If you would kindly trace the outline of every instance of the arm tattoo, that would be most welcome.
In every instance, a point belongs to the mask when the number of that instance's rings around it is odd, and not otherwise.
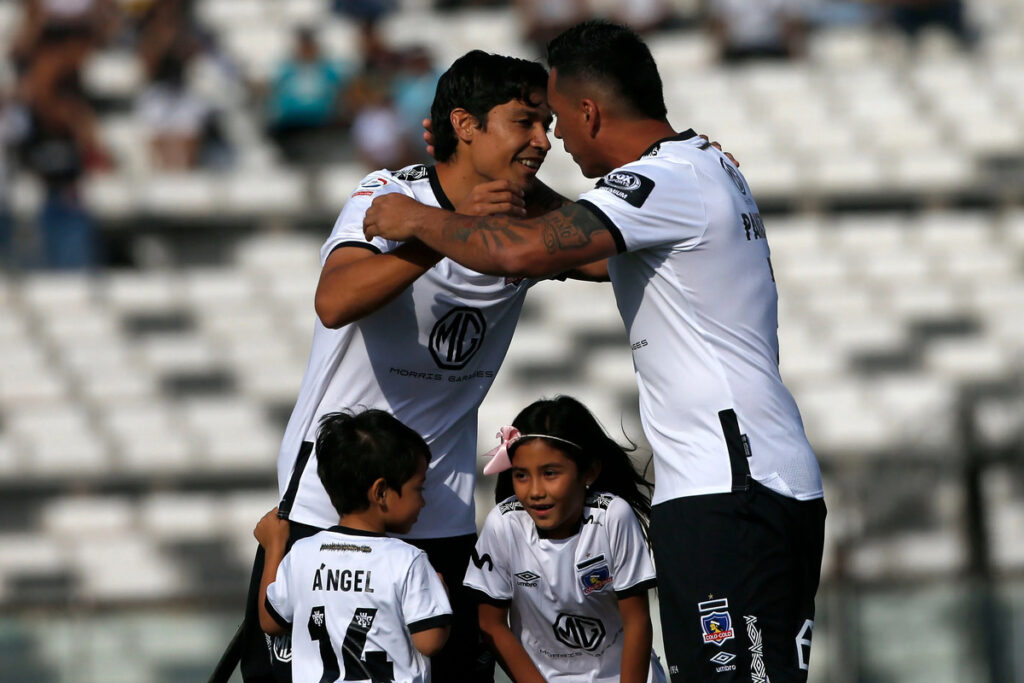
[[[581,248],[589,244],[593,233],[603,230],[607,230],[606,226],[589,211],[573,203],[570,203],[558,211],[545,215],[539,219],[541,227],[544,243],[549,253],[553,253],[559,249],[564,250]]]
[[[558,209],[571,203],[570,200],[562,196],[546,185],[536,179],[534,185],[525,197],[528,217],[536,217]]]

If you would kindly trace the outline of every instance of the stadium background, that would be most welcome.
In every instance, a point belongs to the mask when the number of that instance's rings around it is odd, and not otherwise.
[[[309,352],[319,245],[353,186],[382,155],[419,155],[415,123],[437,73],[468,48],[537,57],[525,35],[543,36],[542,17],[561,2],[438,8],[428,0],[332,3],[327,0],[44,1],[54,23],[79,21],[91,8],[104,12],[60,92],[85,108],[58,142],[71,147],[75,173],[55,180],[53,150],[34,138],[26,111],[64,100],[40,94],[35,66],[77,42],[60,31],[44,55],[23,52],[28,2],[0,3],[0,243],[4,260],[0,304],[0,680],[167,682],[204,680],[239,621],[258,517],[276,502],[273,461]],[[933,22],[918,32],[892,20],[887,2],[804,1],[804,50],[788,59],[723,59],[704,4],[694,0],[592,4],[592,10],[657,25],[646,35],[661,69],[672,123],[710,134],[738,157],[763,211],[780,292],[781,366],[821,460],[830,514],[811,670],[815,683],[1024,681],[1024,354],[1024,6],[1016,0],[983,0],[931,3]],[[631,364],[610,291],[602,285],[551,283],[532,291],[504,367],[480,414],[480,451],[490,448],[492,432],[537,396],[569,392],[590,405],[613,434],[642,441]],[[300,27],[309,27],[347,94],[341,116],[320,129],[272,130],[275,76]],[[162,84],[147,67],[144,15],[161,4],[185,10],[192,45]],[[556,140],[540,177],[570,197],[588,187]],[[492,495],[484,478],[477,496],[482,517]],[[390,146],[402,124],[410,131],[405,150]],[[202,121],[197,132],[175,123]]]

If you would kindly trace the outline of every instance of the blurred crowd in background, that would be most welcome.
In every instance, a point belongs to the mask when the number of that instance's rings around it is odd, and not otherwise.
[[[396,168],[425,159],[420,122],[429,109],[438,76],[445,68],[424,44],[393,47],[384,40],[377,26],[400,6],[396,0],[323,0],[330,11],[357,26],[357,59],[337,59],[320,41],[313,25],[295,28],[290,54],[266,77],[247,73],[218,42],[218,35],[203,26],[193,0],[4,0],[23,4],[20,20],[0,59],[0,246],[3,263],[18,268],[80,268],[103,262],[94,219],[79,191],[83,176],[114,171],[117,163],[97,132],[97,119],[109,105],[91,93],[82,71],[92,53],[113,47],[134,52],[145,78],[131,105],[148,138],[149,164],[158,170],[223,169],[234,163],[234,150],[224,133],[218,104],[191,88],[188,73],[199,65],[229,87],[242,89],[251,108],[260,111],[264,134],[275,142],[286,164],[313,165],[341,159],[358,160],[368,168]],[[594,0],[434,0],[439,12],[472,6],[513,6],[521,18],[522,40],[542,59],[545,42],[568,26],[595,14],[628,23],[644,34],[683,28],[708,31],[723,62],[771,59],[802,59],[805,35],[823,24],[854,23],[893,27],[912,36],[928,25],[946,28],[967,50],[976,39],[960,0],[703,0],[687,13],[673,0],[622,2]],[[33,224],[18,230],[12,217],[9,182],[16,168],[39,178],[45,191]]]

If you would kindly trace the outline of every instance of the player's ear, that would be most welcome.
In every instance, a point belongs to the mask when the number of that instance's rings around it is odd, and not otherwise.
[[[595,137],[600,127],[601,117],[601,112],[599,106],[594,100],[587,98],[582,98],[581,105],[580,116],[582,117],[585,129],[591,138]]]
[[[479,128],[479,123],[476,117],[471,114],[463,108],[454,108],[450,114],[450,121],[456,136],[460,140],[467,143],[471,141],[476,132]]]

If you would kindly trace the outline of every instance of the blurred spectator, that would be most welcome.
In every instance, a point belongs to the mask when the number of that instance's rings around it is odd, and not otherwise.
[[[963,0],[883,0],[882,4],[887,7],[891,22],[909,36],[916,37],[925,27],[936,26],[948,30],[965,45],[971,45],[975,39],[974,32],[965,21]]]
[[[592,0],[590,4],[590,10],[594,15],[606,17],[614,21],[628,25],[639,33],[644,34],[674,26],[677,21],[675,4],[670,0],[631,0],[625,3],[618,0]]]
[[[0,89],[0,267],[8,267],[20,264],[20,248],[15,231],[15,223],[11,202],[11,184],[14,174],[14,160],[12,152],[20,141],[27,135],[29,128],[27,112],[11,97]]]
[[[136,113],[148,130],[153,164],[158,168],[169,170],[186,170],[197,166],[202,138],[212,113],[209,104],[188,89],[186,76],[189,64],[201,47],[201,35],[191,16],[190,5],[184,0],[155,0],[141,22],[138,39],[139,52],[145,66],[149,82],[136,102]]]
[[[431,161],[422,142],[422,120],[430,116],[430,111],[440,73],[434,66],[430,53],[425,46],[415,46],[407,50],[392,85],[392,95],[396,112],[405,137],[408,148],[418,161],[427,162]]]
[[[23,0],[23,21],[12,42],[11,55],[20,72],[30,63],[44,44],[53,45],[68,39],[85,39],[93,44],[103,43],[118,29],[120,13],[112,0]]]
[[[368,22],[375,23],[397,8],[397,0],[332,0],[331,6],[334,12],[353,20],[360,22]]]
[[[287,157],[293,160],[301,160],[302,139],[310,134],[338,126],[343,121],[343,93],[351,74],[341,65],[336,65],[322,54],[312,29],[300,29],[296,34],[295,54],[282,64],[272,82],[268,104],[269,132],[279,144]]]
[[[588,17],[589,9],[586,0],[515,0],[524,26],[524,39],[532,45],[538,54],[545,54],[547,43],[558,34]]]
[[[361,106],[352,124],[352,139],[359,157],[363,164],[372,169],[385,168],[402,168],[416,159],[407,141],[407,136],[387,90],[382,87],[370,86],[361,92]]]
[[[723,61],[730,62],[764,58],[795,58],[803,55],[806,29],[804,11],[802,0],[758,0],[754,3],[747,0],[707,0],[707,20],[710,31],[718,43],[720,56]]]

